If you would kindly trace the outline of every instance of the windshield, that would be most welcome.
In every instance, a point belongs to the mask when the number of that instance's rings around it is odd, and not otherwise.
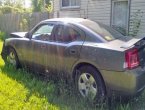
[[[101,23],[97,23],[93,21],[87,20],[83,21],[79,23],[81,24],[88,28],[94,32],[98,34],[105,39],[105,40],[110,41],[117,39],[121,37],[123,37],[123,35],[117,31],[110,27]]]

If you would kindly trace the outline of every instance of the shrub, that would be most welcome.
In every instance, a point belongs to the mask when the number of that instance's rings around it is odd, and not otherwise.
[[[129,35],[134,37],[137,36],[137,35],[139,31],[140,26],[142,21],[143,13],[141,10],[137,10],[136,13],[135,11],[131,17],[130,22],[130,30]]]
[[[6,37],[6,33],[1,31],[0,32],[0,40],[3,41],[4,41]]]
[[[24,18],[23,18],[20,23],[19,26],[20,26],[20,30],[23,31],[27,31],[28,29],[28,20]]]

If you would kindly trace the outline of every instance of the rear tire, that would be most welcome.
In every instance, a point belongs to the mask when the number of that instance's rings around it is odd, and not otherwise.
[[[16,53],[14,49],[10,47],[8,50],[8,52],[6,56],[6,62],[5,60],[6,63],[11,65],[15,67],[15,68],[19,68],[20,66],[18,58]]]
[[[80,67],[79,70],[78,74],[77,74],[75,82],[76,84],[77,89],[81,95],[83,97],[89,101],[92,102],[99,103],[103,103],[105,98],[105,87],[104,82],[103,82],[101,77],[99,73],[96,69],[97,68],[95,68],[91,66],[82,66],[84,67]]]

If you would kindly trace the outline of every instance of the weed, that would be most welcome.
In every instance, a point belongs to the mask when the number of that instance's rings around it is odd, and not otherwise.
[[[6,34],[4,32],[0,31],[0,41],[4,41],[4,40],[6,36]]]

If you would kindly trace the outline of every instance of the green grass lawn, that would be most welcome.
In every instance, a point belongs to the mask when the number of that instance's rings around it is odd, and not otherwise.
[[[78,97],[77,96],[70,85],[64,83],[63,79],[59,79],[56,83],[52,80],[48,79],[43,76],[38,75],[27,72],[25,70],[21,69],[17,70],[10,66],[5,66],[5,65],[0,55],[0,110],[108,110],[108,108],[97,107],[82,100]],[[116,110],[145,110],[145,96],[144,94],[137,100],[131,101],[127,104],[123,105],[118,103],[113,109]],[[0,42],[0,52],[2,47],[2,42]]]
[[[75,96],[75,94],[70,86],[64,83],[63,79],[59,79],[59,81],[55,82],[49,78],[47,79],[43,76],[38,75],[27,72],[25,70],[21,69],[17,70],[7,64],[6,67],[0,55],[0,110],[91,110],[98,109],[87,104],[82,100]],[[0,42],[0,52],[2,47],[2,42]]]

